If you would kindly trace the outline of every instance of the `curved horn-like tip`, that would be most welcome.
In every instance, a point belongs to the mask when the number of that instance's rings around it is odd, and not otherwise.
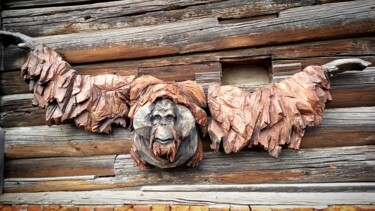
[[[365,69],[367,67],[371,65],[371,63],[367,61],[357,58],[349,58],[347,59],[338,59],[323,65],[324,68],[331,74],[335,74],[343,72],[352,70],[361,71]]]
[[[32,50],[35,48],[35,44],[33,43],[33,39],[30,37],[21,33],[16,32],[12,32],[0,30],[0,42],[3,43],[4,46],[15,45],[16,45],[21,48]]]

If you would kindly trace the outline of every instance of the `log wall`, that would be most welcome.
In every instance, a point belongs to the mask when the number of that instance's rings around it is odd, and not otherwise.
[[[148,169],[144,171],[134,167],[129,155],[133,134],[129,129],[117,128],[109,135],[88,133],[68,124],[50,127],[46,125],[43,110],[31,106],[31,95],[26,84],[22,81],[19,70],[26,57],[26,51],[11,46],[1,50],[0,79],[0,127],[4,128],[5,136],[4,194],[0,198],[0,203],[15,205],[1,207],[5,210],[57,210],[100,209],[104,207],[81,207],[87,205],[107,205],[106,210],[241,210],[266,210],[301,207],[322,208],[335,204],[358,205],[346,207],[330,207],[326,210],[354,209],[358,210],[373,209],[375,194],[375,67],[369,67],[363,72],[346,72],[332,79],[332,92],[333,101],[328,103],[323,125],[307,129],[299,151],[285,150],[277,160],[260,150],[246,151],[232,155],[210,152],[208,136],[204,140],[205,157],[200,167],[169,170]],[[185,0],[157,1],[37,0],[4,0],[1,6],[2,27],[6,30],[21,32],[33,37],[36,43],[45,44],[55,49],[82,74],[153,75],[164,80],[182,81],[195,80],[206,89],[211,84],[233,83],[250,91],[267,83],[276,82],[313,64],[323,64],[338,58],[359,57],[375,64],[375,6],[373,0],[346,1],[342,0],[292,0],[288,1],[262,0],[241,1],[207,0],[199,1]],[[21,204],[64,205],[60,206],[20,206]],[[122,203],[133,205],[121,207]],[[172,204],[185,204],[178,207]],[[192,205],[205,205],[198,208]]]

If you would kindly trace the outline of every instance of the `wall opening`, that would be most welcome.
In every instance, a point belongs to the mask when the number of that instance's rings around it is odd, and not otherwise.
[[[271,63],[271,57],[263,57],[261,58],[232,59],[224,59],[221,61],[222,65],[222,85],[248,86],[271,83],[272,78],[270,73]]]

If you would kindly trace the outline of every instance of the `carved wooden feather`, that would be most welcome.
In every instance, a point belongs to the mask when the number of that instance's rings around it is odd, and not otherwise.
[[[245,147],[251,147],[257,145],[263,146],[272,156],[276,157],[280,154],[282,146],[286,144],[289,148],[298,149],[307,126],[321,125],[322,121],[322,115],[325,107],[325,103],[332,99],[329,92],[330,84],[324,67],[319,66],[309,66],[301,72],[294,75],[278,83],[262,87],[251,93],[236,87],[230,86],[210,86],[208,93],[208,103],[212,116],[212,120],[209,126],[208,131],[212,141],[211,148],[218,150],[221,142],[226,153],[237,152]]]
[[[50,124],[58,124],[73,120],[77,126],[83,128],[88,131],[109,133],[112,128],[111,124],[115,123],[125,127],[129,106],[128,95],[134,76],[127,77],[112,75],[91,76],[87,75],[79,75],[76,70],[72,69],[68,63],[52,49],[42,46],[37,46],[35,50],[31,51],[26,62],[22,68],[22,76],[29,85],[30,90],[34,93],[33,105],[46,109],[46,121]]]

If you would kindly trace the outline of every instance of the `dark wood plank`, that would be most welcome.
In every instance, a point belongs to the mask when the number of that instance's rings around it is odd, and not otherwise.
[[[114,175],[114,167],[115,155],[108,155],[106,156],[82,157],[68,157],[52,158],[54,157],[46,158],[23,159],[13,160],[7,160],[5,163],[5,173],[4,177],[7,178],[13,177],[18,178],[47,177],[73,176],[88,175],[105,176],[109,176]]]
[[[163,185],[178,184],[182,185],[201,184],[248,184],[271,183],[308,183],[357,182],[375,182],[375,146],[358,146],[354,147],[320,148],[304,149],[297,151],[289,150],[285,150],[278,159],[268,156],[267,152],[261,151],[243,152],[235,154],[227,155],[220,153],[205,153],[203,161],[199,167],[186,169],[185,167],[170,170],[150,169],[145,170],[133,167],[131,159],[129,155],[121,155],[117,156],[114,166],[116,178],[104,177],[92,180],[81,180],[58,182],[60,181],[45,181],[17,183],[7,183],[5,187],[5,192],[25,192],[71,190],[91,190],[121,188],[127,188],[125,189],[140,187],[144,185]]]
[[[3,192],[4,182],[4,172],[5,158],[4,154],[5,150],[5,132],[3,128],[0,128],[0,196]]]
[[[290,8],[308,5],[312,5],[315,1],[299,0],[293,0],[286,2],[263,0],[242,1],[238,0],[225,1],[221,0],[211,0],[197,1],[187,0],[159,1],[157,2],[136,0],[138,1],[115,1],[104,3],[89,4],[76,6],[55,7],[13,10],[6,10],[3,12],[4,22],[4,26],[7,30],[20,32],[32,36],[40,36],[75,33],[79,32],[121,28],[160,24],[185,20],[190,20],[206,18],[217,18],[224,20],[242,19],[257,16],[264,16],[272,14],[276,14],[280,11]],[[21,1],[18,5],[25,7],[28,5]]]
[[[229,49],[290,43],[315,40],[322,40],[370,34],[374,32],[375,12],[372,8],[373,2],[369,0],[361,0],[361,1],[319,5],[309,7],[309,11],[292,10],[276,19],[232,24],[219,24],[216,19],[204,19],[159,25],[110,30],[91,33],[77,33],[73,34],[39,37],[34,39],[36,43],[44,43],[54,48],[63,55],[69,63],[80,63],[121,59],[143,58],[159,56],[183,54],[198,52],[223,50]]]
[[[5,157],[10,158],[54,157],[61,156],[87,156],[117,154],[128,154],[130,150],[133,136],[129,129],[115,128],[110,135],[89,133],[70,125],[61,125],[52,127],[44,126],[5,128],[6,134],[6,140]],[[308,128],[305,135],[302,140],[301,148],[328,147],[351,146],[371,145],[375,145],[375,107],[355,107],[353,108],[327,109],[324,114],[322,126]],[[210,141],[207,136],[204,140],[204,150],[207,152],[213,151],[209,148]]]

